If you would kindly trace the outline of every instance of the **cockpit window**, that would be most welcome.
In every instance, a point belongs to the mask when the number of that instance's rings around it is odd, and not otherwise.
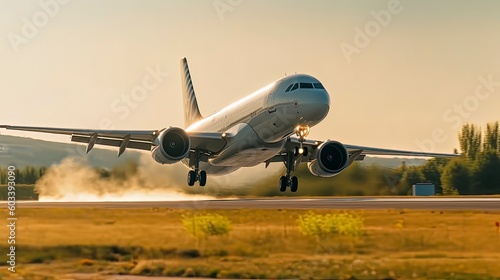
[[[300,88],[310,89],[314,87],[313,86],[312,83],[300,83]]]
[[[290,84],[287,88],[285,92],[289,92],[293,85],[294,84]]]
[[[314,88],[319,89],[324,89],[323,85],[320,83],[314,83]]]
[[[292,88],[291,91],[293,91],[297,89],[299,85],[298,83],[295,83]]]

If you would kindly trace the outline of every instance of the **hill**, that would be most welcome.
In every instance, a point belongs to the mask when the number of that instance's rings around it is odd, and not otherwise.
[[[29,165],[37,167],[48,166],[59,163],[63,159],[71,156],[76,157],[85,157],[89,165],[99,167],[110,168],[119,164],[124,163],[130,160],[139,160],[140,153],[133,150],[129,150],[119,157],[117,157],[117,151],[104,149],[94,148],[87,156],[85,153],[85,145],[69,143],[61,143],[29,138],[4,135],[0,135],[0,166],[5,167],[9,165],[15,165],[18,169]]]

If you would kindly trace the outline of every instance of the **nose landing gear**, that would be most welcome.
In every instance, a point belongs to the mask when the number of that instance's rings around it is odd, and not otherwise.
[[[290,186],[290,191],[295,193],[298,189],[298,179],[296,176],[292,176],[290,175],[294,168],[296,155],[292,152],[287,152],[285,156],[284,157],[284,161],[283,161],[287,169],[286,171],[286,175],[285,176],[281,176],[279,180],[279,189],[281,192],[285,192],[288,186],[289,188]]]
[[[299,147],[294,148],[294,151],[288,151],[283,157],[283,162],[286,168],[286,175],[280,177],[279,182],[279,190],[284,193],[289,186],[291,192],[297,192],[298,188],[298,177],[290,175],[294,170],[296,166],[302,162],[303,156],[308,156],[308,151],[307,147],[303,147],[303,144],[310,131],[309,126],[305,125],[299,125],[295,127],[295,133],[298,138],[299,142]]]

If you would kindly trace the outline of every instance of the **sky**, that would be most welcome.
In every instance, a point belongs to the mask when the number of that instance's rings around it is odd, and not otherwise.
[[[22,1],[0,0],[0,124],[80,128],[155,129],[171,126],[184,127],[179,64],[181,57],[187,56],[201,112],[208,115],[287,74],[306,73],[319,79],[331,95],[332,106],[326,120],[311,129],[310,139],[334,139],[344,143],[387,148],[442,152],[449,152],[458,147],[457,133],[462,123],[469,122],[484,126],[488,122],[500,120],[500,16],[500,1],[438,1],[382,0],[378,1],[282,0],[271,1],[245,0],[150,0],[146,1],[116,0],[54,0]],[[69,137],[1,130],[0,133],[66,142]]]

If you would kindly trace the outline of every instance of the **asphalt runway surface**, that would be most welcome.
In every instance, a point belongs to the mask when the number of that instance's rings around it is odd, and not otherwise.
[[[124,201],[102,202],[51,202],[29,201],[16,201],[16,208],[132,208],[150,208],[195,209],[306,209],[420,209],[443,210],[481,210],[500,211],[500,198],[496,197],[489,198],[487,197],[456,197],[452,198],[436,197],[381,198],[373,197],[340,197],[318,198],[290,198],[288,198],[237,199],[199,200],[173,201]],[[0,202],[0,207],[7,207],[7,202]]]

